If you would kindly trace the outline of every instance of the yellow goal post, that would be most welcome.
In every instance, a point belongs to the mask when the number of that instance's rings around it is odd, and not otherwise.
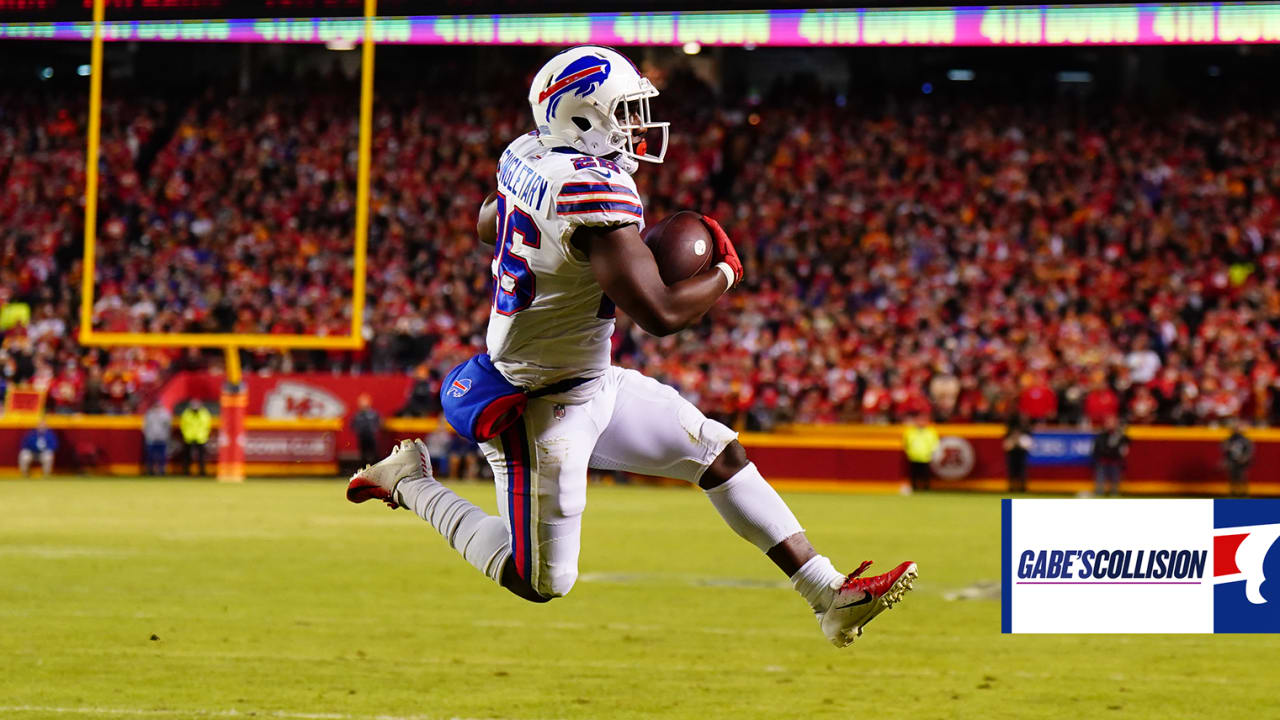
[[[358,159],[350,334],[339,336],[257,333],[191,333],[99,332],[92,327],[95,286],[98,174],[103,66],[103,29],[105,0],[93,0],[89,111],[87,134],[82,280],[79,341],[84,346],[207,347],[227,349],[229,380],[239,383],[238,349],[248,347],[285,349],[358,350],[364,346],[362,330],[365,301],[365,278],[369,215],[371,132],[373,95],[374,42],[373,23],[376,14],[376,0],[364,0],[359,116]]]

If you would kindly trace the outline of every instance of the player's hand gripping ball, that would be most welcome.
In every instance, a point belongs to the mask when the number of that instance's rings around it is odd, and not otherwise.
[[[719,223],[709,216],[703,215],[702,219],[711,232],[715,243],[713,262],[725,262],[733,272],[733,280],[730,284],[730,288],[736,285],[742,280],[744,273],[743,266],[731,241]]]
[[[711,266],[715,251],[715,240],[710,229],[698,212],[680,211],[646,228],[642,236],[654,255],[663,283],[671,285],[703,272]]]

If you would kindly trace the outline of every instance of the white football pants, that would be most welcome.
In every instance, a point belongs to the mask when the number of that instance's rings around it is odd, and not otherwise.
[[[565,595],[576,581],[580,544],[581,516],[585,508],[588,468],[615,470],[697,482],[705,470],[738,435],[730,428],[707,417],[670,387],[631,369],[611,367],[601,380],[600,390],[585,403],[570,405],[557,403],[555,396],[531,399],[522,418],[498,437],[481,445],[494,473],[498,507],[511,532],[511,550],[517,571],[536,591],[549,598]]]

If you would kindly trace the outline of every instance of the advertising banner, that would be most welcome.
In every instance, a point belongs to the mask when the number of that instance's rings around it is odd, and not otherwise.
[[[1028,460],[1029,464],[1035,466],[1084,466],[1090,464],[1094,438],[1094,434],[1087,432],[1037,432],[1032,435],[1033,443]]]
[[[1006,500],[1002,501],[1002,631],[1010,633],[1280,633],[1280,499],[1137,500]]]

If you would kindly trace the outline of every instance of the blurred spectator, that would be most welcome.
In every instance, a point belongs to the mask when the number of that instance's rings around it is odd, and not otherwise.
[[[179,425],[184,444],[183,463],[185,473],[190,476],[193,457],[198,465],[199,476],[204,476],[206,472],[205,464],[206,448],[212,430],[212,415],[199,399],[191,399],[179,418]]]
[[[0,331],[7,331],[17,326],[29,324],[31,317],[30,306],[24,302],[10,300],[10,291],[0,287]]]
[[[415,371],[414,383],[411,387],[409,396],[404,406],[396,413],[396,417],[429,417],[440,413],[439,385],[423,368],[419,367]]]
[[[357,439],[359,450],[361,467],[370,465],[379,460],[378,442],[382,426],[382,421],[380,416],[372,406],[371,396],[362,393],[358,398],[358,410],[353,416],[351,422],[351,428]]]
[[[45,421],[41,420],[36,427],[27,433],[23,438],[18,455],[18,463],[20,471],[23,477],[29,477],[31,464],[36,458],[40,462],[44,477],[49,477],[52,473],[55,455],[58,445],[57,435],[47,425]]]
[[[450,433],[450,443],[446,454],[448,458],[450,472],[453,478],[468,479],[487,477],[489,472],[489,466],[487,462],[483,462],[483,457],[477,445],[454,433]]]
[[[1241,497],[1248,495],[1248,471],[1253,462],[1254,456],[1254,446],[1252,441],[1243,434],[1243,422],[1237,418],[1232,421],[1230,434],[1223,443],[1224,463],[1228,473],[1231,495]]]
[[[481,477],[488,467],[487,463],[481,462],[481,455],[477,445],[462,438],[452,431],[446,423],[442,420],[437,427],[426,439],[435,472],[441,477],[448,477],[462,479]]]
[[[1143,334],[1137,336],[1134,341],[1130,352],[1126,355],[1125,362],[1130,371],[1130,377],[1133,382],[1140,385],[1144,385],[1152,381],[1160,370],[1162,362],[1158,354],[1148,347],[1149,341],[1147,335]]]
[[[1025,373],[1022,379],[1023,388],[1018,400],[1018,412],[1032,424],[1040,424],[1051,420],[1056,416],[1058,409],[1057,396],[1042,376],[1031,373]]]
[[[148,409],[143,419],[144,453],[144,474],[156,476],[165,476],[169,445],[172,430],[172,415],[163,403],[157,402]]]
[[[445,422],[441,421],[437,426],[425,439],[433,467],[433,471],[436,476],[442,478],[451,477],[451,472],[449,452],[454,435]]]
[[[1014,414],[1007,423],[1005,435],[1001,444],[1005,453],[1009,487],[1010,492],[1026,492],[1028,458],[1033,444],[1033,438],[1029,428],[1020,415]]]
[[[1125,461],[1129,447],[1129,441],[1115,414],[1104,418],[1102,429],[1095,435],[1092,457],[1095,480],[1095,494],[1100,497],[1111,495],[1119,495],[1119,489],[1123,474]]]
[[[930,465],[939,446],[940,440],[937,430],[929,421],[926,413],[918,413],[910,417],[903,437],[904,449],[909,466],[909,474],[912,491],[928,490],[931,473]]]
[[[1118,417],[1119,401],[1117,394],[1107,385],[1104,378],[1098,373],[1092,388],[1084,400],[1084,415],[1092,427],[1102,427],[1111,419]]]

